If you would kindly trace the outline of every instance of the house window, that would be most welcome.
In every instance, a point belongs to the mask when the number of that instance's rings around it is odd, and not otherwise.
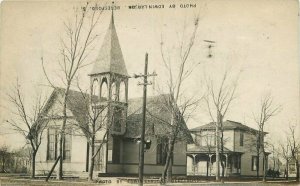
[[[166,163],[168,148],[167,141],[165,140],[160,140],[157,145],[157,164],[164,165]]]
[[[47,150],[47,160],[56,160],[58,156],[59,146],[59,129],[55,128],[49,128],[48,130],[48,134],[47,139],[48,137]],[[66,160],[70,160],[71,158],[71,138],[72,138],[71,134],[71,130],[67,130],[65,135],[63,153],[63,159]]]
[[[47,160],[55,160],[57,157],[57,151],[58,135],[57,130],[53,128],[49,128],[48,130],[48,134],[47,139],[48,137],[47,152]]]
[[[205,133],[201,135],[201,146],[209,146],[209,147],[217,145],[216,144],[216,138],[215,133],[211,132],[209,133]]]
[[[243,146],[244,138],[244,133],[242,132],[240,132],[240,146]]]
[[[66,130],[65,135],[64,146],[63,151],[64,149],[63,154],[63,159],[66,160],[71,160],[71,141],[72,137],[71,134],[71,130]]]
[[[251,169],[252,171],[256,171],[257,170],[257,166],[258,158],[257,156],[252,156],[252,160],[251,164],[252,162]]]

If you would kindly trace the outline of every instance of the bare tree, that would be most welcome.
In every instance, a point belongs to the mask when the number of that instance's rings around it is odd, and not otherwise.
[[[215,147],[216,153],[216,181],[220,181],[220,154],[223,155],[224,150],[224,146],[223,123],[224,119],[235,97],[238,80],[238,77],[232,82],[227,82],[231,80],[229,80],[229,72],[227,69],[222,77],[221,83],[218,87],[215,82],[211,80],[206,80],[207,91],[206,95],[204,99],[211,119],[215,125],[216,129],[215,135],[216,141]],[[224,177],[224,167],[225,165],[223,161],[221,161],[222,171],[222,177]]]
[[[79,112],[87,111],[83,113],[77,113],[80,114],[84,114],[85,117],[86,115],[86,121],[82,123],[79,122],[75,123],[81,130],[88,142],[91,154],[89,162],[90,162],[89,167],[89,175],[88,180],[91,181],[93,180],[93,173],[95,164],[95,160],[107,138],[107,135],[110,128],[112,124],[111,123],[107,123],[107,104],[101,104],[101,98],[98,97],[93,94],[93,89],[91,95],[88,94],[83,92],[81,88],[78,86],[79,89],[83,100],[84,100],[83,106],[82,104],[83,109]],[[100,140],[96,137],[100,133],[102,133],[102,138],[100,141],[100,143],[96,143],[96,140]]]
[[[16,131],[22,135],[31,146],[31,163],[32,167],[31,174],[31,178],[35,178],[35,165],[36,155],[41,143],[42,139],[43,132],[47,125],[47,121],[46,116],[43,116],[43,108],[47,102],[44,100],[42,100],[42,96],[39,95],[36,99],[34,104],[31,109],[31,110],[26,107],[25,106],[24,96],[22,92],[21,87],[17,80],[17,82],[13,89],[11,94],[8,94],[9,100],[11,104],[12,104],[14,108],[12,112],[14,116],[12,119],[7,120],[8,124]]]
[[[61,40],[60,58],[59,63],[61,70],[62,74],[61,79],[65,86],[65,91],[63,96],[62,109],[63,119],[60,131],[59,148],[59,169],[57,179],[62,179],[63,171],[63,148],[65,132],[65,129],[67,121],[67,102],[69,95],[70,88],[73,82],[78,75],[79,70],[88,65],[86,60],[90,53],[92,49],[92,45],[98,35],[94,34],[95,28],[100,18],[102,11],[91,11],[90,3],[86,3],[85,7],[77,8],[75,10],[75,15],[73,20],[68,22],[64,22],[66,38]],[[42,57],[42,64],[44,73],[47,79],[49,84],[53,87],[55,87],[50,80]],[[94,5],[97,6],[97,4]]]
[[[270,154],[272,154],[272,156],[270,156],[270,158],[271,162],[269,164],[270,166],[268,170],[269,174],[268,175],[273,177],[273,179],[278,176],[281,163],[279,159],[280,157],[280,149],[276,147],[274,143],[267,143],[267,144]]]
[[[264,168],[263,175],[263,181],[267,180],[266,179],[266,173],[268,164],[267,159],[268,154],[266,153],[265,148],[265,126],[271,117],[272,117],[279,113],[281,107],[279,104],[278,106],[274,105],[273,100],[273,99],[270,93],[267,94],[261,98],[261,102],[260,106],[259,111],[257,114],[253,114],[253,118],[259,129],[256,134],[256,138],[257,158],[258,156],[257,165],[257,171],[259,171],[259,161],[261,152],[262,152],[263,158],[263,164]]]
[[[299,164],[300,148],[300,144],[299,137],[298,139],[296,133],[295,128],[297,127],[293,126],[290,126],[289,129],[289,135],[288,139],[289,147],[292,161],[293,159],[296,165],[296,181],[299,182]]]
[[[285,143],[280,143],[279,146],[279,153],[281,157],[285,160],[285,174],[284,174],[287,181],[289,177],[288,168],[290,158],[288,139],[287,140]]]
[[[189,59],[190,54],[193,47],[197,31],[199,18],[197,17],[194,22],[192,32],[186,43],[185,40],[185,32],[183,32],[182,40],[177,48],[179,48],[179,52],[178,50],[173,58],[170,57],[169,49],[164,40],[161,36],[161,55],[163,62],[165,68],[167,72],[167,84],[169,97],[165,102],[168,109],[171,113],[171,119],[167,122],[172,126],[172,130],[168,137],[168,151],[165,165],[163,170],[161,179],[162,183],[166,183],[166,176],[168,182],[171,182],[172,176],[172,161],[174,147],[179,131],[182,130],[181,124],[189,117],[192,110],[194,110],[199,100],[192,97],[188,98],[184,97],[182,87],[184,82],[191,74],[195,68],[199,63],[195,63],[195,62]]]

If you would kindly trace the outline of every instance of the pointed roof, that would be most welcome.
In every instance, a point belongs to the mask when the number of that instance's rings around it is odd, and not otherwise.
[[[109,27],[107,32],[105,36],[99,53],[98,56],[95,61],[92,71],[89,75],[92,75],[102,73],[110,72],[118,74],[125,76],[129,76],[128,75],[125,63],[123,57],[117,34],[114,23],[114,20],[113,11]]]

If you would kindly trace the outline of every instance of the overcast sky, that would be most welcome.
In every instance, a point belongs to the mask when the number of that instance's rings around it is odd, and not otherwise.
[[[213,0],[203,1],[177,1],[173,3],[166,1],[121,1],[115,1],[115,5],[120,6],[120,9],[115,11],[115,24],[127,69],[130,75],[143,72],[145,52],[149,52],[149,72],[155,71],[159,74],[154,82],[164,88],[166,77],[163,69],[160,48],[161,36],[165,39],[164,45],[169,46],[170,50],[178,48],[178,44],[183,32],[184,24],[186,29],[184,38],[189,38],[195,17],[199,16],[199,25],[194,46],[191,52],[190,60],[201,62],[192,75],[185,83],[184,88],[188,93],[201,97],[204,91],[203,81],[206,76],[216,80],[221,78],[220,74],[226,69],[230,68],[233,76],[241,71],[237,91],[238,96],[225,119],[243,122],[251,127],[255,127],[252,117],[252,112],[256,113],[261,96],[267,92],[271,92],[276,105],[282,105],[282,111],[276,116],[271,119],[266,128],[271,138],[278,141],[278,136],[283,136],[289,122],[299,121],[299,73],[298,2],[294,0]],[[76,4],[71,1],[25,1],[7,1],[1,3],[0,47],[1,77],[0,75],[1,88],[0,143],[15,146],[22,146],[22,137],[7,129],[5,122],[10,117],[6,95],[18,77],[25,94],[25,100],[29,107],[36,90],[49,91],[42,69],[40,57],[43,56],[52,81],[60,87],[59,75],[57,62],[60,38],[64,37],[63,21],[72,18],[72,10]],[[104,35],[108,27],[111,15],[111,11],[104,11],[96,31],[99,36],[89,60],[92,62],[101,46]],[[189,129],[209,122],[209,116],[203,104],[195,111],[193,119],[188,122]],[[138,81],[130,78],[129,97],[137,97],[142,95],[142,89],[137,85]],[[80,72],[80,84],[86,89],[89,85],[89,79],[87,75],[91,70],[92,64]],[[147,9],[129,10],[128,5],[160,5],[164,5],[164,9]],[[207,44],[202,40],[213,40],[217,42],[212,50],[213,58],[208,58]],[[196,8],[180,8],[180,4],[196,4]],[[149,95],[153,94],[153,88],[149,86]],[[169,8],[169,4],[175,4],[176,8]]]

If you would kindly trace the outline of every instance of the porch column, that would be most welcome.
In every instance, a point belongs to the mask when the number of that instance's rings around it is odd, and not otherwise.
[[[237,160],[238,161],[237,166],[238,173],[241,173],[241,166],[240,168],[241,162],[240,164],[241,159],[241,155],[239,153]]]
[[[225,154],[226,159],[226,163],[224,164],[226,164],[225,169],[225,178],[227,176],[227,172],[228,162],[228,154]]]
[[[211,175],[211,171],[212,161],[211,163],[212,154],[209,154],[209,167],[210,177]]]
[[[195,169],[196,165],[194,164],[196,164],[195,157],[197,155],[193,154],[192,153],[193,161],[193,173],[195,176]]]
[[[231,156],[231,162],[232,164],[231,169],[231,173],[234,173],[232,172],[236,173],[235,170],[236,166],[235,168],[235,160],[236,162],[235,158],[236,160],[236,155],[235,154]],[[233,172],[233,170],[234,170],[234,171]]]

